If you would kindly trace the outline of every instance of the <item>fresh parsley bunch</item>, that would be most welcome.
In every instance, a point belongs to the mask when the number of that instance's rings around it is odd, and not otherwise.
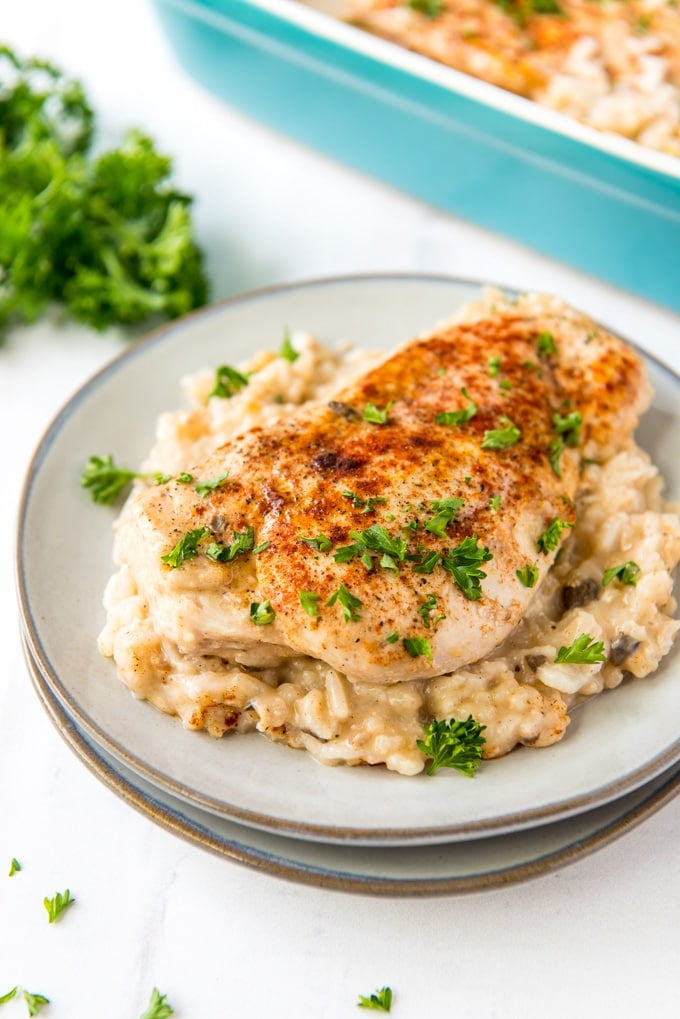
[[[139,132],[129,132],[120,148],[94,157],[90,153],[95,117],[81,86],[52,65],[36,59],[20,60],[8,47],[0,46],[0,334],[9,323],[34,321],[53,302],[62,302],[70,316],[101,331],[112,324],[133,324],[149,317],[175,318],[206,302],[208,290],[200,253],[194,241],[189,209],[191,199],[171,185],[172,160],[156,152],[153,141]]]

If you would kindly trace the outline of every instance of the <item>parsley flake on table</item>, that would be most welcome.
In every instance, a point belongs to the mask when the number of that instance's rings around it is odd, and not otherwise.
[[[477,537],[473,535],[464,539],[458,546],[446,552],[441,561],[443,568],[453,575],[454,580],[466,598],[470,600],[478,600],[482,599],[481,581],[486,577],[486,573],[481,569],[481,565],[491,560],[493,556],[488,547],[479,545]]]
[[[165,1019],[174,1014],[174,1010],[171,1005],[167,1002],[167,995],[159,993],[158,989],[154,987],[151,994],[149,1002],[145,1011],[140,1017],[140,1019]]]
[[[16,858],[12,858],[8,875],[10,878],[23,869],[20,863]]]
[[[42,994],[34,993],[24,990],[23,994],[28,1010],[29,1017],[37,1016],[44,1006],[50,1003],[50,999],[43,995]]]
[[[627,561],[626,563],[616,566],[610,568],[605,571],[602,578],[602,586],[608,586],[614,579],[618,579],[623,585],[636,586],[640,570],[638,564],[633,561]]]
[[[308,591],[299,591],[299,597],[300,603],[306,614],[313,618],[319,617],[320,612],[318,603],[320,595]]]
[[[476,414],[478,409],[476,403],[470,398],[465,386],[461,391],[463,395],[469,402],[466,407],[459,410],[439,413],[435,417],[435,423],[450,426],[459,425],[472,419]]]
[[[387,404],[382,410],[371,402],[366,403],[363,413],[363,418],[366,422],[379,425],[387,425],[389,412],[393,405],[393,401]]]
[[[292,345],[291,339],[290,330],[286,327],[281,345],[278,351],[278,356],[286,360],[290,363],[294,363],[299,358],[300,354]]]
[[[423,656],[432,661],[432,651],[430,641],[424,638],[415,637],[413,638],[403,638],[403,644],[406,651],[411,657],[415,658]]]
[[[521,430],[507,416],[503,415],[500,420],[503,427],[497,429],[485,430],[483,440],[481,444],[481,449],[502,450],[508,449],[519,441],[521,437]]]
[[[220,365],[215,372],[215,379],[213,388],[209,394],[208,398],[216,397],[225,399],[230,398],[242,390],[249,382],[249,376],[228,365]]]
[[[43,903],[48,915],[48,922],[51,924],[57,921],[61,916],[75,901],[71,896],[69,889],[66,889],[64,893],[57,892],[52,899],[44,897]]]
[[[213,491],[223,485],[230,475],[228,471],[213,478],[204,480],[195,484],[195,490],[199,496],[205,498]]]
[[[191,199],[171,184],[172,160],[156,152],[153,141],[139,132],[129,132],[119,148],[94,157],[91,152],[95,116],[81,85],[44,60],[21,59],[5,45],[0,48],[0,122],[3,126],[0,148],[0,222],[4,223],[0,258],[0,330],[15,322],[33,322],[54,302],[60,302],[72,317],[100,331],[114,324],[130,324],[152,317],[175,318],[206,302],[207,286],[189,212]]]
[[[551,522],[546,529],[537,540],[537,550],[546,555],[557,548],[561,542],[562,531],[574,527],[573,523],[568,522],[556,517]]]
[[[527,588],[533,588],[538,580],[539,572],[537,564],[526,564],[520,569],[516,570],[516,574],[521,584]]]
[[[393,994],[391,988],[386,986],[368,996],[360,995],[357,1003],[358,1007],[390,1013],[393,998]]]
[[[198,553],[198,546],[204,537],[210,533],[209,528],[205,527],[201,527],[187,532],[177,543],[171,551],[161,556],[161,561],[165,564],[172,568],[178,568],[187,560],[195,557]]]
[[[250,605],[249,615],[251,620],[254,624],[259,626],[271,624],[274,621],[276,614],[268,599],[261,603],[253,602]]]
[[[454,768],[468,777],[473,777],[482,759],[482,750],[485,740],[481,733],[487,728],[474,720],[471,715],[464,721],[453,719],[447,720],[434,720],[424,727],[424,739],[416,741],[418,747],[431,761],[427,772],[430,776],[443,767]]]
[[[360,599],[351,594],[351,592],[342,583],[337,590],[332,594],[326,602],[326,605],[331,606],[337,602],[341,606],[345,622],[357,622],[360,618],[360,610],[363,604]]]
[[[604,652],[604,642],[595,640],[587,633],[577,637],[569,647],[561,646],[555,659],[555,664],[569,663],[578,664],[595,664],[607,661]]]
[[[0,1005],[5,1003],[15,998],[18,991],[18,986],[16,986],[0,997]]]
[[[455,518],[459,509],[465,504],[465,500],[458,497],[454,497],[430,501],[430,508],[435,511],[435,515],[424,525],[424,529],[430,533],[442,538],[446,538],[446,528]]]

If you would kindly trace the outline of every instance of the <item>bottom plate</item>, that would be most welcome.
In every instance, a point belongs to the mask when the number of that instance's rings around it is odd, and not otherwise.
[[[224,858],[282,878],[336,890],[384,896],[402,896],[456,894],[500,887],[538,877],[583,857],[619,838],[680,793],[680,767],[675,767],[643,787],[607,805],[572,818],[517,833],[444,845],[401,848],[344,847],[283,837],[233,823],[189,805],[152,786],[87,739],[56,700],[28,648],[24,645],[25,657],[40,700],[64,740],[91,772],[127,803],[165,829]]]

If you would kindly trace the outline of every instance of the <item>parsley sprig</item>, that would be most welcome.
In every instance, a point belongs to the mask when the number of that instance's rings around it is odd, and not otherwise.
[[[159,993],[158,989],[154,987],[151,994],[149,1002],[145,1011],[140,1017],[140,1019],[165,1019],[174,1014],[173,1008],[167,1001],[167,996]]]
[[[570,646],[560,646],[554,664],[570,663],[577,664],[595,664],[604,662],[606,658],[604,651],[604,643],[600,641],[595,641],[588,633],[577,636]]]
[[[80,482],[82,487],[89,490],[92,500],[98,504],[109,505],[116,501],[126,487],[130,485],[135,479],[149,477],[128,468],[118,466],[114,461],[113,456],[110,454],[104,457],[96,456],[90,457],[81,475]]]
[[[360,995],[357,1003],[358,1007],[386,1012],[390,1013],[393,998],[393,994],[390,987],[386,986],[368,996],[364,996]]]
[[[45,897],[43,903],[48,915],[48,922],[51,924],[57,921],[67,908],[74,904],[75,900],[71,895],[69,889],[66,889],[64,893],[57,892],[52,898]]]
[[[474,775],[482,759],[482,751],[485,740],[481,733],[487,728],[474,720],[471,715],[464,721],[453,719],[447,720],[434,720],[424,727],[425,739],[415,741],[418,747],[431,761],[427,772],[430,776],[443,767],[453,768],[470,778]]]

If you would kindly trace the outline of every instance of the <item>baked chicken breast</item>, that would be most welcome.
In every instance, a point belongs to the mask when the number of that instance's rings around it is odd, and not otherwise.
[[[642,363],[634,351],[580,313],[553,303],[549,312],[534,310],[530,301],[443,327],[398,349],[326,403],[306,404],[294,415],[236,436],[190,470],[191,484],[182,478],[136,491],[119,523],[118,557],[133,573],[157,633],[183,654],[221,656],[263,669],[299,653],[324,661],[353,680],[388,684],[452,672],[489,654],[517,625],[570,532],[581,461],[611,456],[626,444],[650,397]]]

